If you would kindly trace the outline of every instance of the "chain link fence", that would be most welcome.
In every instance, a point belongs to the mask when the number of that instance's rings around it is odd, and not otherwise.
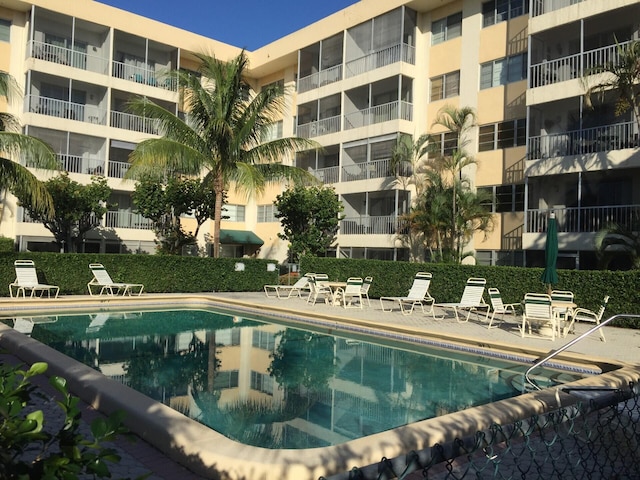
[[[476,479],[525,480],[574,479],[613,480],[640,479],[640,403],[638,382],[623,389],[612,391],[603,390],[577,391],[572,392],[590,398],[574,405],[508,425],[496,425],[469,438],[455,440],[448,444],[436,444],[426,451],[408,453],[401,458],[390,459],[384,458],[375,465],[354,468],[350,471],[319,480],[400,479],[414,480],[425,479],[443,480]]]

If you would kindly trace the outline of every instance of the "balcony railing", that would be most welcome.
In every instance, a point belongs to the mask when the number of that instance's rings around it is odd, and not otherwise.
[[[586,75],[597,73],[602,65],[617,64],[620,56],[620,49],[625,50],[633,42],[626,42],[616,45],[610,45],[589,51],[568,56],[553,60],[541,62],[530,67],[530,86],[533,88],[570,80]]]
[[[339,182],[339,171],[340,167],[336,166],[321,168],[313,170],[313,169],[309,172],[313,175],[324,184],[331,184]]]
[[[299,94],[319,87],[340,81],[342,78],[343,66],[340,64],[320,71],[299,79],[297,85]]]
[[[39,59],[59,64],[72,66],[72,67],[95,72],[107,75],[108,59],[93,55],[83,52],[39,41],[33,40],[28,43],[27,55]]]
[[[111,126],[118,128],[139,132],[157,135],[159,133],[158,122],[157,120],[117,111],[111,111]]]
[[[572,5],[580,3],[585,0],[533,0],[531,10],[531,14],[533,17],[547,13]]]
[[[395,101],[389,103],[372,107],[362,110],[350,113],[345,115],[345,130],[349,129],[356,128],[398,119],[412,121],[412,104],[402,101]]]
[[[640,232],[640,205],[625,205],[619,206],[575,207],[553,209],[557,222],[558,232],[577,233],[598,232],[614,224],[630,231]],[[549,210],[527,210],[526,233],[546,232]]]
[[[566,132],[557,134],[529,137],[529,144],[528,159],[531,160],[572,155],[579,155],[638,147],[638,130],[634,121]]]
[[[341,127],[341,116],[339,115],[297,126],[297,135],[302,138],[311,138],[332,133],[339,132]]]
[[[393,235],[403,233],[406,226],[405,221],[394,215],[386,216],[367,216],[347,217],[340,221],[340,228],[339,233],[344,235],[363,234],[370,234]]]
[[[345,63],[345,75],[347,78],[362,74],[373,70],[379,68],[399,62],[415,64],[415,47],[405,44],[398,44],[381,50],[380,50],[350,61]]]
[[[104,175],[104,166],[105,162],[104,159],[88,158],[81,156],[58,153],[57,156],[60,163],[61,169],[70,173],[83,173],[91,175],[97,175],[99,176]]]
[[[130,166],[130,163],[126,162],[110,161],[108,165],[107,176],[113,178],[124,178],[124,177]]]
[[[126,211],[109,211],[105,213],[104,222],[104,226],[107,228],[124,228],[133,229],[152,230],[153,228],[153,222],[139,214]]]
[[[177,91],[177,79],[172,75],[161,74],[155,70],[119,62],[113,60],[112,65],[113,76],[119,78],[131,81],[136,83],[149,85],[171,91]]]
[[[25,98],[25,111],[61,118],[69,119],[98,124],[104,124],[104,120],[105,116],[104,112],[95,105],[82,104],[63,100],[35,95],[27,95]]]

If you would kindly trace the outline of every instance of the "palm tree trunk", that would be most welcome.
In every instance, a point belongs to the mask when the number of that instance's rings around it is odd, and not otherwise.
[[[220,254],[220,233],[222,212],[224,189],[224,184],[222,174],[219,172],[214,182],[215,201],[214,218],[214,227],[213,250],[213,258],[219,258]]]

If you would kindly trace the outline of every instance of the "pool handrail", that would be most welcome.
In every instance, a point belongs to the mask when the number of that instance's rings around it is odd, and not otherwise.
[[[623,317],[630,318],[640,318],[640,314],[616,314],[590,329],[564,345],[557,349],[552,350],[543,358],[538,358],[535,362],[525,373],[525,379],[527,384],[538,390],[543,389],[528,375],[535,369],[539,367],[562,352],[566,350],[583,339],[606,325],[615,319]]]

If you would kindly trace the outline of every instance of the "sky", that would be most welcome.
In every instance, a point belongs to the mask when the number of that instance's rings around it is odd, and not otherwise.
[[[357,2],[358,0],[219,0],[182,0],[177,2],[173,0],[99,0],[100,2],[205,36],[234,46],[252,51]]]

